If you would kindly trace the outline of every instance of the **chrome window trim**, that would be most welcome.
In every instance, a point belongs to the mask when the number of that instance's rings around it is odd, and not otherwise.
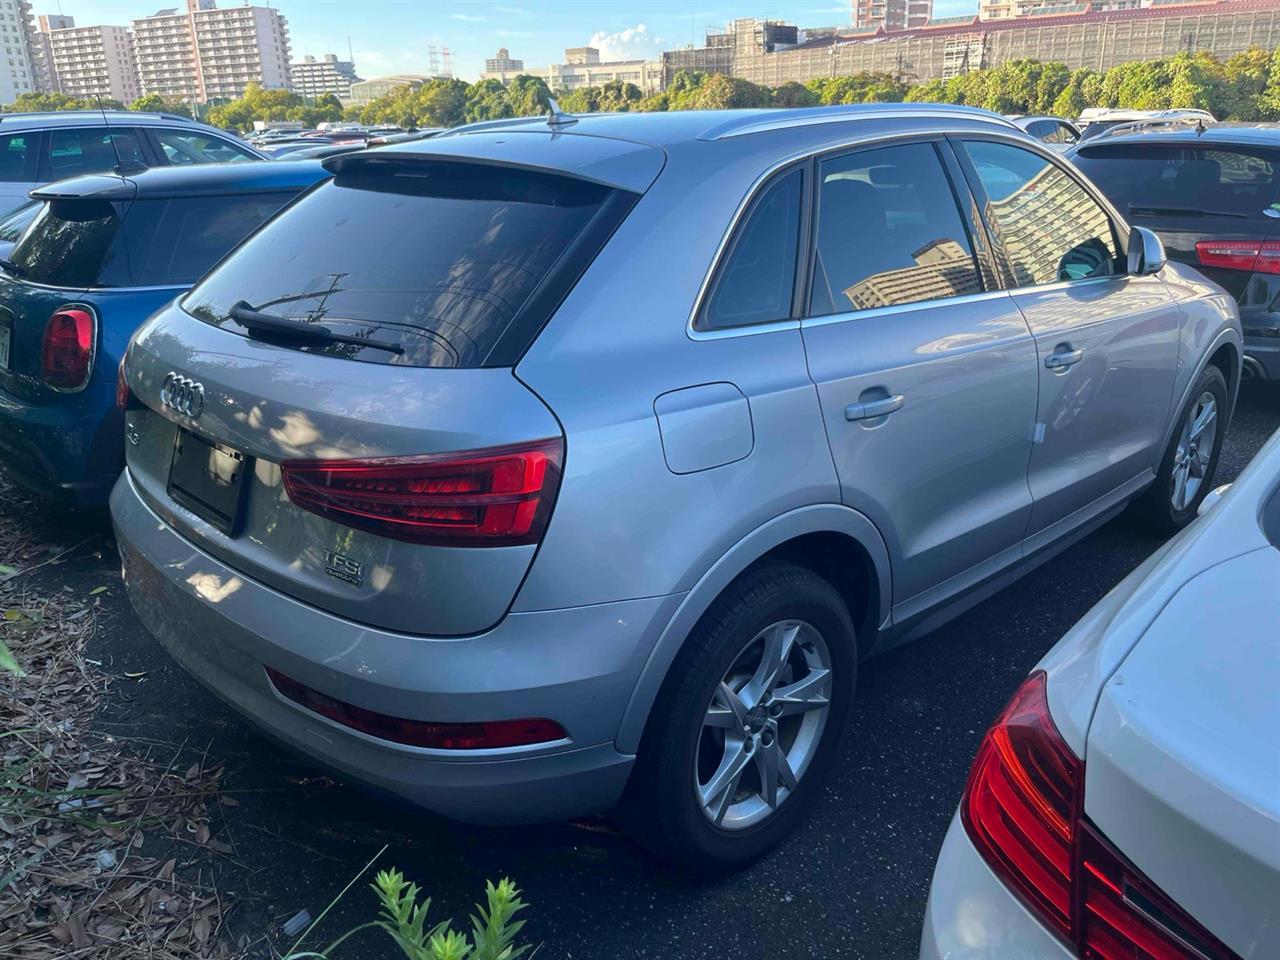
[[[807,317],[799,322],[802,329],[806,329],[840,323],[856,322],[862,320],[913,312],[934,307],[987,301],[1002,298],[1011,298],[1012,291],[1006,289],[985,290],[978,293],[939,298],[858,310],[851,310],[818,316]]]
[[[774,163],[754,180],[737,208],[721,238],[701,283],[686,325],[686,334],[690,340],[699,341],[801,328],[811,318],[805,317],[723,328],[718,330],[698,330],[696,324],[711,284],[742,218],[774,176],[785,167],[827,157],[839,157],[860,151],[919,141],[940,142],[952,136],[965,135],[954,131],[893,131],[869,138],[834,146],[828,144],[800,151]],[[1021,144],[1028,140],[1012,122],[1004,121],[1018,135],[1007,137],[1010,142]],[[929,301],[920,301],[902,306],[912,306],[922,303],[954,302],[963,298],[952,297]],[[965,296],[970,297],[1009,292],[1003,288]],[[951,183],[951,172],[940,158],[940,169]],[[943,113],[942,116],[968,118],[970,114]],[[811,187],[815,192],[821,185],[815,182]],[[919,116],[915,112],[896,116]],[[849,114],[839,119],[849,120]],[[834,314],[840,318],[846,314]]]

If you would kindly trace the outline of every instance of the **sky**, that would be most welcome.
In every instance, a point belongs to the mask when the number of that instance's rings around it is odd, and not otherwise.
[[[801,26],[844,25],[850,23],[850,4],[836,0],[646,0],[637,3],[612,0],[340,0],[270,0],[288,20],[293,58],[334,52],[346,60],[349,38],[358,74],[366,78],[392,73],[428,73],[428,47],[448,47],[454,55],[454,75],[473,81],[498,47],[506,47],[529,68],[563,62],[563,48],[587,45],[600,47],[602,59],[654,58],[662,50],[701,42],[707,27],[721,27],[738,17],[764,17],[787,20]],[[73,15],[78,25],[125,24],[167,7],[183,7],[186,0],[32,0],[33,13]],[[934,17],[947,17],[976,11],[977,0],[935,0]],[[219,6],[238,6],[244,0],[219,0]]]

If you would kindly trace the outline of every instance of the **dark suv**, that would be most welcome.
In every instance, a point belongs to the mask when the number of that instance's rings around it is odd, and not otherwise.
[[[1075,147],[1067,156],[1100,188],[1132,224],[1147,227],[1159,235],[1170,259],[1191,264],[1238,300],[1245,340],[1245,374],[1280,381],[1280,124],[1219,124],[1209,127],[1161,128],[1116,135],[1106,134]]]

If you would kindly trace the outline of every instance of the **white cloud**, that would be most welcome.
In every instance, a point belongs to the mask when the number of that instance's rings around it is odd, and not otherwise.
[[[636,26],[612,33],[597,32],[591,38],[588,45],[599,50],[602,61],[645,59],[657,59],[667,46],[667,41],[663,38],[652,34],[643,23]]]
[[[455,13],[451,15],[451,19],[466,22],[477,23],[486,21],[488,17],[459,13]]]
[[[531,11],[520,7],[497,5],[494,9],[499,13],[522,19],[531,19],[534,15]]]

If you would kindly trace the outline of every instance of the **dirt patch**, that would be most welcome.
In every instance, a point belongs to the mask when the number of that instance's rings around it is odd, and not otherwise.
[[[9,958],[119,958],[124,956],[233,958],[245,954],[248,942],[231,943],[224,926],[232,905],[215,883],[217,860],[232,857],[233,848],[219,839],[222,808],[235,802],[219,795],[220,765],[203,757],[191,762],[189,745],[143,744],[94,731],[90,725],[111,685],[134,678],[113,676],[85,656],[85,644],[93,637],[107,585],[82,589],[70,585],[59,568],[99,534],[87,523],[51,544],[46,529],[36,529],[33,519],[46,511],[0,481],[0,637],[26,676],[0,675],[0,955]]]

